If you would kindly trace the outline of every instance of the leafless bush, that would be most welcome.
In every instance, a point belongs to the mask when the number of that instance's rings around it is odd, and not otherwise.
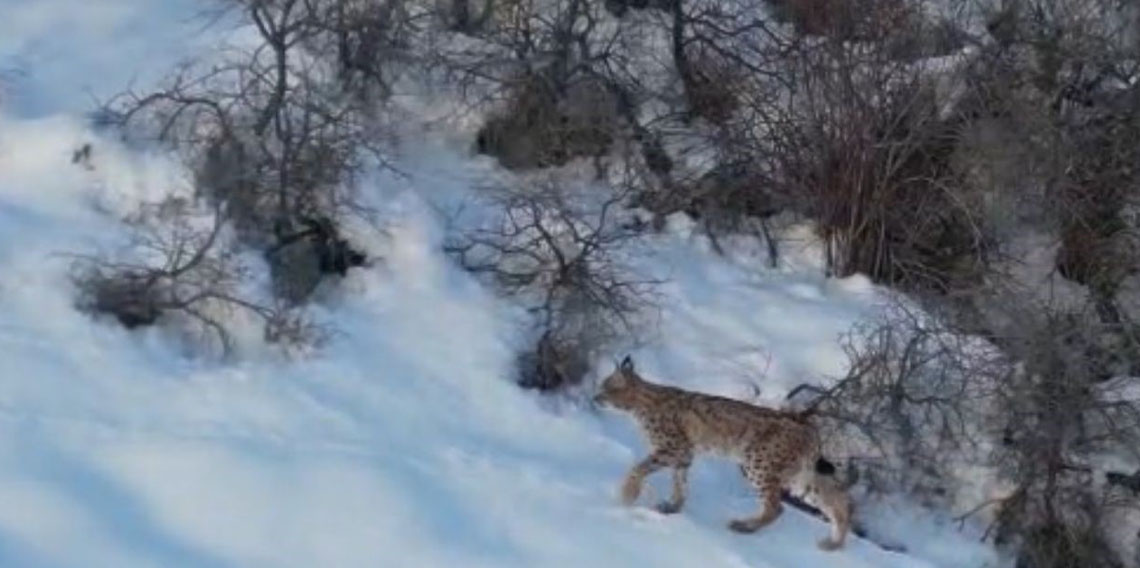
[[[668,41],[668,59],[675,77],[670,86],[659,92],[632,89],[654,112],[647,126],[631,119],[653,178],[642,181],[637,204],[655,213],[655,227],[666,216],[683,211],[705,223],[711,237],[740,230],[758,212],[762,217],[772,213],[770,168],[756,152],[751,138],[762,134],[764,126],[755,121],[749,105],[777,105],[788,84],[778,65],[796,45],[797,39],[768,19],[755,17],[765,11],[763,0],[731,3],[711,1],[663,2],[648,6],[661,12],[653,22]],[[654,163],[667,164],[665,168],[651,167]],[[710,168],[709,155],[717,157]]]
[[[1022,169],[1043,188],[1040,197],[1063,244],[1057,265],[1065,276],[1087,285],[1095,292],[1103,285],[1091,282],[1105,279],[1110,290],[1120,278],[1120,274],[1095,275],[1106,270],[1121,237],[1130,239],[1130,228],[1121,214],[1135,199],[1138,182],[1135,167],[1140,126],[1136,119],[1140,103],[1135,82],[1140,70],[1133,57],[1139,22],[1134,8],[1106,0],[1079,0],[1071,2],[1029,0],[1008,3],[990,18],[990,31],[1001,40],[978,60],[971,89],[987,96],[982,105],[987,111],[1007,117],[1008,121],[1024,133],[1035,151]]]
[[[414,17],[400,0],[233,0],[225,9],[238,12],[257,32],[259,43],[247,49],[236,49],[218,53],[218,60],[183,64],[157,91],[142,93],[128,91],[111,100],[102,116],[113,117],[128,136],[151,136],[184,152],[193,172],[199,194],[225,206],[224,210],[245,243],[260,248],[280,248],[318,219],[335,223],[348,213],[367,213],[356,196],[356,174],[368,164],[384,163],[386,143],[381,112],[404,60]],[[364,261],[356,250],[343,256]],[[275,270],[273,275],[288,274],[290,270]]]
[[[385,101],[393,94],[394,84],[416,58],[413,48],[413,40],[419,29],[428,19],[428,15],[414,3],[403,0],[307,0],[303,3],[310,14],[312,31],[303,35],[307,50],[322,57],[335,52],[336,77],[342,92],[349,94],[366,107]],[[251,0],[239,0],[251,4]]]
[[[638,312],[649,306],[653,281],[637,277],[628,266],[623,248],[638,234],[622,219],[622,204],[629,196],[621,192],[600,199],[596,188],[572,187],[565,182],[549,178],[529,186],[488,188],[485,198],[500,217],[492,224],[455,237],[446,247],[466,269],[489,278],[502,293],[519,299],[533,316],[535,345],[522,356],[519,382],[524,386],[547,390],[577,383],[588,370],[591,356],[619,334],[635,332]]]
[[[703,124],[681,119],[705,142],[695,153],[716,156],[715,166],[702,172],[681,171],[659,186],[647,187],[639,202],[662,215],[684,210],[705,221],[711,235],[738,231],[752,220],[788,210],[818,221],[829,252],[829,271],[840,276],[860,272],[907,289],[944,291],[977,282],[983,272],[992,246],[987,228],[981,224],[981,196],[964,189],[949,160],[957,145],[958,119],[945,115],[945,101],[935,87],[930,67],[914,60],[926,50],[915,50],[908,42],[926,36],[932,25],[920,11],[896,0],[865,2],[785,2],[787,8],[830,20],[817,22],[831,31],[809,38],[793,29],[754,15],[765,12],[764,1],[738,3],[707,1],[669,3],[664,23],[671,39],[670,54],[684,97],[685,118],[703,118]]]
[[[1022,363],[1022,371],[1012,375],[999,392],[999,405],[1004,423],[1001,450],[995,457],[1005,476],[1013,482],[1013,489],[1001,503],[994,528],[998,541],[1020,542],[1020,562],[1027,566],[1107,566],[1122,565],[1117,551],[1107,543],[1115,528],[1104,524],[1110,507],[1103,477],[1105,455],[1135,463],[1140,457],[1136,450],[1140,437],[1140,399],[1126,390],[1123,396],[1105,388],[1098,371],[1104,364],[1096,360],[1111,354],[1097,348],[1103,334],[1096,314],[1053,309],[1048,306],[1024,306],[1030,309],[1018,310],[1021,333],[1002,338],[1003,348]]]
[[[1056,221],[1060,228],[1061,246],[1056,257],[1056,266],[1062,276],[1085,286],[1093,293],[1102,322],[1120,326],[1124,317],[1117,304],[1117,295],[1124,281],[1138,272],[1140,260],[1136,253],[1138,237],[1136,221],[1127,217],[1127,211],[1140,195],[1140,172],[1135,171],[1135,165],[1140,158],[1140,122],[1135,118],[1140,109],[1140,91],[1129,94],[1134,100],[1116,104],[1114,109],[1101,108],[1096,116],[1070,126],[1061,147],[1069,150],[1066,171],[1053,185],[1052,197],[1062,205],[1056,209]]]
[[[714,124],[721,125],[733,118],[743,98],[756,96],[758,92],[766,90],[767,81],[783,81],[776,74],[776,63],[785,56],[787,50],[796,40],[769,22],[754,16],[765,9],[761,0],[739,3],[727,3],[712,1],[684,2],[669,2],[670,55],[685,96],[688,118],[700,117]]]
[[[851,365],[848,374],[827,388],[803,386],[791,395],[814,394],[808,406],[828,433],[830,443],[844,446],[853,457],[849,467],[868,490],[906,491],[932,504],[966,506],[962,519],[984,514],[991,525],[985,537],[1017,548],[1021,566],[1122,566],[1123,549],[1114,535],[1122,529],[1111,522],[1114,509],[1140,506],[1136,498],[1112,493],[1113,486],[1128,487],[1130,477],[1106,471],[1105,458],[1140,464],[1140,403],[1134,379],[1123,377],[1105,384],[1100,371],[1114,354],[1103,346],[1103,327],[1095,313],[1007,298],[1001,317],[1014,323],[986,340],[963,333],[951,319],[894,305],[883,319],[859,325],[843,341]],[[981,471],[1004,488],[997,496],[971,506],[961,500],[977,489],[975,475]]]
[[[574,158],[603,156],[614,142],[618,116],[613,95],[602,81],[577,80],[560,88],[549,81],[546,73],[526,74],[506,86],[508,98],[502,109],[492,114],[477,135],[477,151],[496,157],[507,168],[521,170],[561,165]]]
[[[684,65],[680,69],[688,107],[688,112],[691,117],[699,117],[713,124],[720,125],[732,119],[740,104],[739,94],[746,82],[743,76],[747,70],[722,56],[714,50],[699,47],[686,47],[683,57]]]
[[[78,308],[88,313],[111,315],[128,328],[154,325],[163,320],[175,320],[196,329],[208,340],[210,335],[227,357],[234,349],[234,337],[227,322],[228,315],[236,309],[262,321],[265,340],[293,348],[319,344],[324,332],[298,312],[283,305],[259,302],[241,290],[249,269],[241,260],[238,249],[222,237],[224,216],[218,211],[196,216],[185,199],[168,198],[162,202],[144,205],[124,221],[133,229],[133,240],[126,255],[129,260],[115,260],[111,255],[79,256],[72,267],[72,278],[79,292]]]
[[[619,98],[629,86],[627,54],[623,53],[622,28],[603,27],[605,17],[602,3],[594,0],[507,1],[493,4],[478,36],[480,47],[442,45],[435,56],[433,69],[441,73],[449,86],[457,86],[474,108],[485,112],[487,119],[477,136],[477,151],[493,156],[509,169],[524,170],[561,165],[572,159],[598,157],[608,152],[622,129]]]
[[[869,490],[890,491],[902,490],[944,506],[949,504],[960,487],[955,470],[962,467],[982,465],[986,459],[984,448],[996,428],[991,407],[995,393],[1013,370],[1012,362],[993,346],[958,332],[942,318],[935,317],[897,301],[878,319],[856,325],[841,341],[849,362],[849,372],[827,389],[805,385],[789,393],[791,398],[807,391],[816,395],[808,407],[817,416],[834,442],[847,445],[856,457],[850,465]]]
[[[799,209],[818,222],[826,246],[829,271],[840,276],[859,272],[909,290],[946,292],[976,282],[984,269],[991,245],[986,227],[980,225],[978,195],[966,192],[949,162],[957,140],[957,125],[940,117],[941,102],[922,68],[894,61],[879,47],[832,46],[803,52],[794,65],[802,75],[802,100],[784,114],[771,117],[770,145],[760,145],[772,159],[778,193],[800,199]]]
[[[530,170],[563,165],[575,159],[591,159],[600,173],[616,162],[621,169],[630,165],[624,162],[634,160],[645,179],[640,180],[641,186],[657,184],[673,168],[673,161],[662,141],[661,130],[644,110],[647,103],[663,101],[658,78],[645,76],[659,72],[651,41],[659,25],[616,21],[606,11],[623,11],[625,6],[601,0],[507,0],[491,4],[474,43],[443,41],[431,58],[433,73],[450,89],[457,89],[475,112],[485,117],[474,144],[478,152],[496,157],[507,169]],[[669,114],[668,105],[662,105],[659,112]]]
[[[486,31],[487,24],[495,16],[495,9],[500,2],[493,0],[441,0],[438,4],[436,11],[445,28],[449,30],[465,34],[476,36]]]
[[[973,149],[972,168],[990,163],[991,175],[978,185],[988,198],[1013,204],[1002,225],[1024,227],[1053,236],[1059,245],[1053,263],[1059,276],[1086,288],[1102,325],[1093,327],[1115,345],[1119,360],[1098,372],[1103,377],[1140,369],[1140,347],[1131,322],[1138,314],[1128,312],[1122,290],[1135,280],[1140,261],[1136,254],[1137,224],[1133,212],[1140,192],[1140,177],[1134,165],[1140,160],[1140,94],[1134,50],[1140,24],[1133,6],[1102,0],[1077,0],[1070,2],[1028,0],[1004,3],[990,15],[989,30],[995,41],[979,51],[966,76],[963,107],[977,125],[995,124],[1006,133],[1002,148]]]

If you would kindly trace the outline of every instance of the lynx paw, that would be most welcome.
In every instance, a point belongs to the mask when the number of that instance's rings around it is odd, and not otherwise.
[[[635,503],[639,495],[641,488],[639,484],[627,482],[623,486],[621,492],[621,500],[623,505],[629,506]]]
[[[753,519],[737,519],[729,522],[727,527],[731,530],[738,533],[747,534],[754,533],[760,528],[760,524]]]
[[[842,547],[842,543],[834,540],[830,538],[826,538],[819,541],[817,545],[820,550],[827,551],[834,551]]]

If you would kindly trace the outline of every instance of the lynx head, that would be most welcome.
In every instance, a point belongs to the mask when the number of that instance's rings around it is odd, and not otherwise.
[[[629,408],[633,402],[638,388],[643,381],[636,372],[631,357],[627,355],[621,362],[616,365],[614,371],[602,381],[599,392],[594,398],[595,402],[609,405],[619,408]]]

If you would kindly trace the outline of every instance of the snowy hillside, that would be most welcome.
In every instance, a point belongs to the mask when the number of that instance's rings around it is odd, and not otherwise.
[[[340,332],[317,357],[295,362],[252,350],[230,364],[185,356],[170,337],[156,330],[131,332],[75,311],[65,255],[120,244],[126,235],[116,218],[144,199],[188,191],[187,174],[163,156],[119,147],[85,127],[83,87],[103,96],[120,88],[137,61],[142,79],[193,43],[186,2],[162,10],[143,0],[116,0],[93,12],[81,1],[0,1],[0,68],[15,66],[0,107],[0,503],[0,566],[407,566],[558,567],[562,566],[941,567],[998,566],[995,554],[970,532],[904,504],[868,508],[857,515],[879,538],[906,546],[907,553],[891,553],[858,538],[836,554],[817,551],[815,541],[827,531],[823,522],[794,510],[757,535],[743,537],[724,528],[728,519],[755,508],[755,499],[732,464],[698,461],[689,509],[666,518],[645,507],[624,510],[616,501],[617,483],[644,448],[626,417],[524,392],[511,383],[512,308],[459,269],[440,251],[443,226],[429,200],[462,192],[488,163],[467,159],[461,145],[440,134],[406,141],[400,165],[410,176],[375,175],[375,198],[388,222],[386,235],[362,227],[352,235],[385,261],[356,271],[319,306],[319,317]],[[874,308],[877,291],[863,279],[823,280],[810,238],[790,247],[788,267],[770,271],[716,256],[679,218],[651,245],[646,267],[668,277],[659,325],[646,343],[631,351],[648,378],[736,397],[775,402],[800,380],[842,373],[844,360],[835,337]],[[87,141],[95,148],[89,169],[71,163],[71,152]],[[593,372],[596,379],[611,369],[605,360]],[[652,479],[659,496],[666,478]]]

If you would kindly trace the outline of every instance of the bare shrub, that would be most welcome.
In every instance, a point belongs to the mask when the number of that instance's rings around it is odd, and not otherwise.
[[[981,225],[981,195],[964,187],[949,160],[958,145],[959,120],[946,114],[945,96],[937,90],[930,66],[914,60],[929,50],[914,42],[935,26],[920,9],[892,0],[868,2],[788,2],[784,5],[810,20],[813,14],[833,20],[816,22],[832,31],[810,39],[793,30],[754,15],[765,10],[762,0],[741,3],[699,2],[670,3],[663,24],[668,28],[672,61],[684,97],[680,123],[694,129],[686,133],[691,154],[704,165],[703,171],[678,167],[664,183],[647,185],[639,201],[660,216],[683,210],[705,221],[710,236],[738,231],[754,220],[787,210],[817,221],[829,250],[829,273],[843,275],[860,272],[910,290],[950,291],[979,281],[992,248],[988,227]]]
[[[674,3],[674,0],[605,0],[604,4],[607,10],[615,16],[620,18],[629,13],[629,10],[669,10]]]
[[[1140,464],[1140,401],[1133,378],[1105,383],[1099,373],[1113,353],[1103,347],[1103,326],[1093,310],[1081,311],[1007,297],[1000,317],[1012,323],[984,340],[964,333],[948,318],[914,311],[896,302],[882,319],[858,325],[843,341],[851,366],[847,374],[826,388],[801,386],[790,395],[815,394],[808,407],[824,427],[830,444],[845,446],[852,459],[848,468],[869,491],[904,491],[931,505],[966,507],[961,519],[980,516],[990,521],[985,537],[1017,550],[1019,566],[1122,566],[1129,547],[1122,550],[1111,515],[1116,508],[1140,506],[1135,496],[1112,495],[1113,486],[1128,486],[1128,477],[1105,470],[1105,458]],[[997,496],[972,505],[962,500],[977,492],[980,472],[1002,489]]]
[[[617,131],[616,125],[618,118],[615,100],[609,88],[599,80],[577,80],[568,85],[558,86],[544,73],[531,73],[523,76],[507,85],[507,100],[501,111],[492,114],[477,135],[478,152],[496,157],[505,168],[520,170],[562,165],[573,158],[602,156],[610,149]]]
[[[1004,131],[1003,148],[987,148],[970,160],[975,165],[991,160],[989,179],[978,184],[988,197],[1012,204],[1002,224],[1007,235],[1025,227],[1054,237],[1058,245],[1053,263],[1058,276],[1086,288],[1101,324],[1095,328],[1101,343],[1114,344],[1118,359],[1097,372],[1103,378],[1140,369],[1140,348],[1131,323],[1137,314],[1127,314],[1129,299],[1121,293],[1136,277],[1140,261],[1136,254],[1137,225],[1132,212],[1140,192],[1140,182],[1135,165],[1140,158],[1140,101],[1134,52],[1138,29],[1135,8],[1105,0],[1050,1],[1027,0],[1006,3],[991,15],[989,31],[996,41],[980,50],[966,77],[966,107],[979,123],[995,124]]]
[[[257,248],[280,248],[316,218],[335,224],[345,215],[368,212],[356,196],[356,174],[367,165],[385,164],[386,137],[382,133],[381,109],[406,58],[413,16],[401,0],[283,0],[234,0],[224,5],[226,10],[239,12],[258,34],[257,45],[220,52],[217,61],[190,62],[180,67],[157,91],[142,93],[128,91],[110,100],[101,116],[113,118],[127,136],[153,137],[183,152],[192,169],[199,195],[225,205],[224,211],[244,242]],[[355,250],[345,256],[356,265],[363,262],[363,255]],[[273,271],[274,276],[293,273],[287,269]]]
[[[906,290],[943,293],[975,284],[984,272],[992,247],[988,228],[981,225],[981,195],[967,191],[950,163],[957,141],[958,124],[941,116],[942,103],[923,67],[894,61],[881,45],[866,46],[828,43],[818,49],[799,50],[789,64],[801,81],[796,88],[798,102],[776,109],[761,100],[753,109],[768,127],[762,140],[752,135],[753,145],[767,164],[774,190],[796,205],[792,207],[816,221],[825,244],[829,273],[840,276],[861,273]]]
[[[973,301],[989,323],[986,333],[1023,368],[1004,384],[996,400],[1004,424],[1000,447],[993,459],[1012,488],[1004,497],[984,505],[994,509],[994,541],[1018,547],[1018,566],[1134,566],[1136,520],[1122,526],[1116,511],[1140,506],[1134,496],[1114,496],[1110,486],[1121,482],[1104,469],[1114,462],[1135,463],[1140,421],[1140,399],[1113,395],[1105,387],[1131,381],[1137,367],[1136,328],[1121,304],[1121,285],[1136,272],[1135,230],[1126,214],[1137,193],[1133,166],[1134,113],[1125,109],[1135,102],[1130,88],[1102,88],[1121,70],[1106,49],[1112,43],[1090,38],[1086,21],[1074,31],[1059,5],[1023,4],[1030,12],[1005,14],[1000,45],[978,62],[972,93],[986,118],[1012,133],[1017,149],[1004,172],[991,180],[991,194],[1017,205],[1016,217],[1003,230],[1010,232],[1026,225],[1057,239],[1056,275],[1086,287],[1087,301],[1067,297],[1062,303],[1037,284],[991,275],[988,289],[1010,287],[1001,294],[979,293]],[[1092,14],[1097,2],[1082,4]]]
[[[674,96],[661,92],[668,72],[659,68],[653,39],[661,30],[658,22],[617,21],[606,11],[623,13],[629,8],[644,9],[652,5],[640,2],[627,3],[593,0],[509,0],[495,3],[474,44],[444,40],[431,59],[433,72],[448,89],[457,89],[472,110],[485,118],[474,143],[475,151],[495,157],[508,169],[522,171],[561,166],[577,159],[591,159],[601,180],[610,166],[639,169],[641,191],[666,179],[675,165],[662,135],[667,118],[658,121],[656,115],[671,116]]]
[[[791,25],[797,34],[808,36],[821,36],[831,40],[850,42],[878,43],[889,47],[892,54],[902,59],[912,59],[946,54],[960,44],[961,36],[950,21],[937,22],[925,14],[921,4],[902,0],[765,0],[776,20]]]
[[[1081,282],[1098,270],[1074,259],[1122,232],[1120,212],[1134,198],[1137,183],[1134,165],[1137,156],[1134,142],[1138,137],[1136,79],[1138,72],[1133,57],[1138,22],[1133,8],[1106,0],[1079,0],[1072,2],[1029,0],[1009,3],[991,17],[990,31],[1001,36],[1001,41],[983,53],[971,78],[971,88],[986,99],[980,106],[991,113],[1003,115],[1012,125],[1023,131],[1035,150],[1023,168],[1043,187],[1041,198],[1049,202],[1053,224],[1065,244],[1058,267]]]
[[[689,117],[699,117],[715,125],[720,125],[732,119],[740,104],[739,94],[746,82],[743,76],[747,71],[744,67],[732,61],[711,48],[702,48],[698,43],[696,47],[683,47],[684,53],[681,59],[684,63],[678,69],[685,92]]]
[[[623,221],[621,208],[628,195],[620,191],[600,198],[596,188],[574,186],[550,177],[532,184],[487,189],[484,197],[500,217],[492,224],[455,237],[445,247],[467,270],[488,277],[500,291],[521,301],[533,317],[534,347],[520,356],[520,385],[547,390],[575,384],[583,378],[591,360],[607,342],[636,330],[636,315],[648,306],[654,281],[637,277],[623,258],[623,246],[638,234]]]
[[[808,408],[817,416],[833,443],[846,444],[856,457],[849,466],[869,490],[888,492],[900,489],[933,504],[950,505],[963,481],[955,478],[955,469],[983,465],[988,457],[985,449],[995,430],[991,407],[995,392],[1013,370],[1012,362],[993,346],[955,330],[944,318],[931,316],[899,300],[892,303],[881,318],[858,324],[841,341],[849,362],[849,372],[826,389],[805,385],[791,391],[789,398],[814,390],[815,396]]]
[[[656,227],[663,226],[664,217],[681,211],[717,227],[708,236],[739,230],[755,211],[772,212],[770,206],[759,204],[770,197],[771,168],[758,153],[751,137],[760,136],[766,127],[758,122],[752,106],[776,105],[788,85],[778,66],[797,40],[770,20],[755,17],[765,10],[762,0],[734,3],[704,1],[663,3],[649,6],[662,11],[652,22],[667,41],[674,79],[659,92],[633,86],[626,90],[643,105],[644,123],[629,119],[651,176],[642,176],[636,202],[654,213]]]
[[[486,31],[486,26],[493,16],[498,3],[494,0],[447,0],[440,1],[437,10],[439,18],[443,23],[445,28],[460,33],[477,36]]]
[[[769,79],[780,80],[773,75],[773,63],[783,57],[782,51],[790,38],[754,15],[764,9],[761,0],[738,3],[726,3],[711,1],[683,2],[668,2],[669,18],[670,55],[684,94],[687,118],[702,118],[715,125],[724,125],[740,107],[741,99]]]
[[[797,32],[806,35],[828,35],[839,38],[853,38],[857,27],[863,15],[858,9],[860,2],[853,0],[767,0],[777,20],[792,24]],[[865,4],[875,4],[869,1]]]
[[[1101,320],[1107,324],[1121,325],[1123,317],[1117,304],[1117,295],[1123,281],[1139,272],[1140,260],[1136,253],[1139,234],[1134,220],[1125,217],[1126,208],[1140,196],[1140,177],[1134,168],[1140,157],[1140,121],[1135,118],[1140,109],[1140,97],[1126,105],[1118,104],[1116,109],[1101,108],[1098,116],[1071,125],[1066,148],[1071,150],[1064,178],[1056,186],[1056,196],[1063,205],[1056,210],[1060,227],[1061,246],[1057,253],[1056,266],[1062,276],[1086,286],[1094,296]]]
[[[1020,565],[1033,566],[1121,565],[1118,553],[1107,542],[1113,528],[1104,522],[1110,507],[1105,485],[1099,477],[1105,455],[1136,462],[1140,457],[1136,450],[1140,437],[1140,400],[1134,394],[1121,396],[1104,387],[1098,371],[1104,364],[1096,360],[1110,354],[1096,347],[1104,335],[1097,317],[1091,313],[1052,309],[1048,306],[1029,305],[1017,310],[1021,333],[1002,338],[1003,348],[1021,361],[1022,371],[1011,376],[999,393],[1000,416],[1004,418],[1002,450],[996,460],[1004,475],[1014,482],[1013,489],[1001,504],[995,527],[997,541],[1020,542]]]
[[[528,170],[562,165],[573,159],[599,157],[608,152],[621,131],[624,114],[619,110],[621,91],[630,87],[628,54],[623,53],[623,26],[606,26],[603,3],[594,0],[506,1],[493,4],[479,34],[478,48],[446,41],[432,58],[432,68],[449,88],[457,88],[473,108],[487,116],[475,143],[478,152],[496,157],[507,169]]]
[[[78,290],[77,308],[87,313],[111,315],[128,328],[148,326],[172,319],[196,329],[200,336],[220,347],[224,357],[232,354],[235,340],[227,321],[228,314],[237,309],[262,321],[265,339],[292,349],[319,344],[325,333],[300,312],[279,304],[259,302],[241,290],[250,268],[242,262],[238,248],[222,237],[224,216],[217,210],[204,215],[196,214],[184,198],[168,198],[162,202],[145,205],[124,220],[133,230],[133,240],[125,255],[129,260],[115,260],[112,255],[79,256],[72,266],[72,279]]]
[[[420,27],[428,21],[429,15],[414,3],[402,0],[308,0],[304,3],[310,14],[310,31],[303,34],[306,50],[324,59],[334,54],[336,78],[341,90],[366,107],[387,101],[394,92],[394,85],[416,58],[413,48],[414,39]],[[254,7],[257,1],[239,0]],[[266,6],[257,6],[264,12]]]

